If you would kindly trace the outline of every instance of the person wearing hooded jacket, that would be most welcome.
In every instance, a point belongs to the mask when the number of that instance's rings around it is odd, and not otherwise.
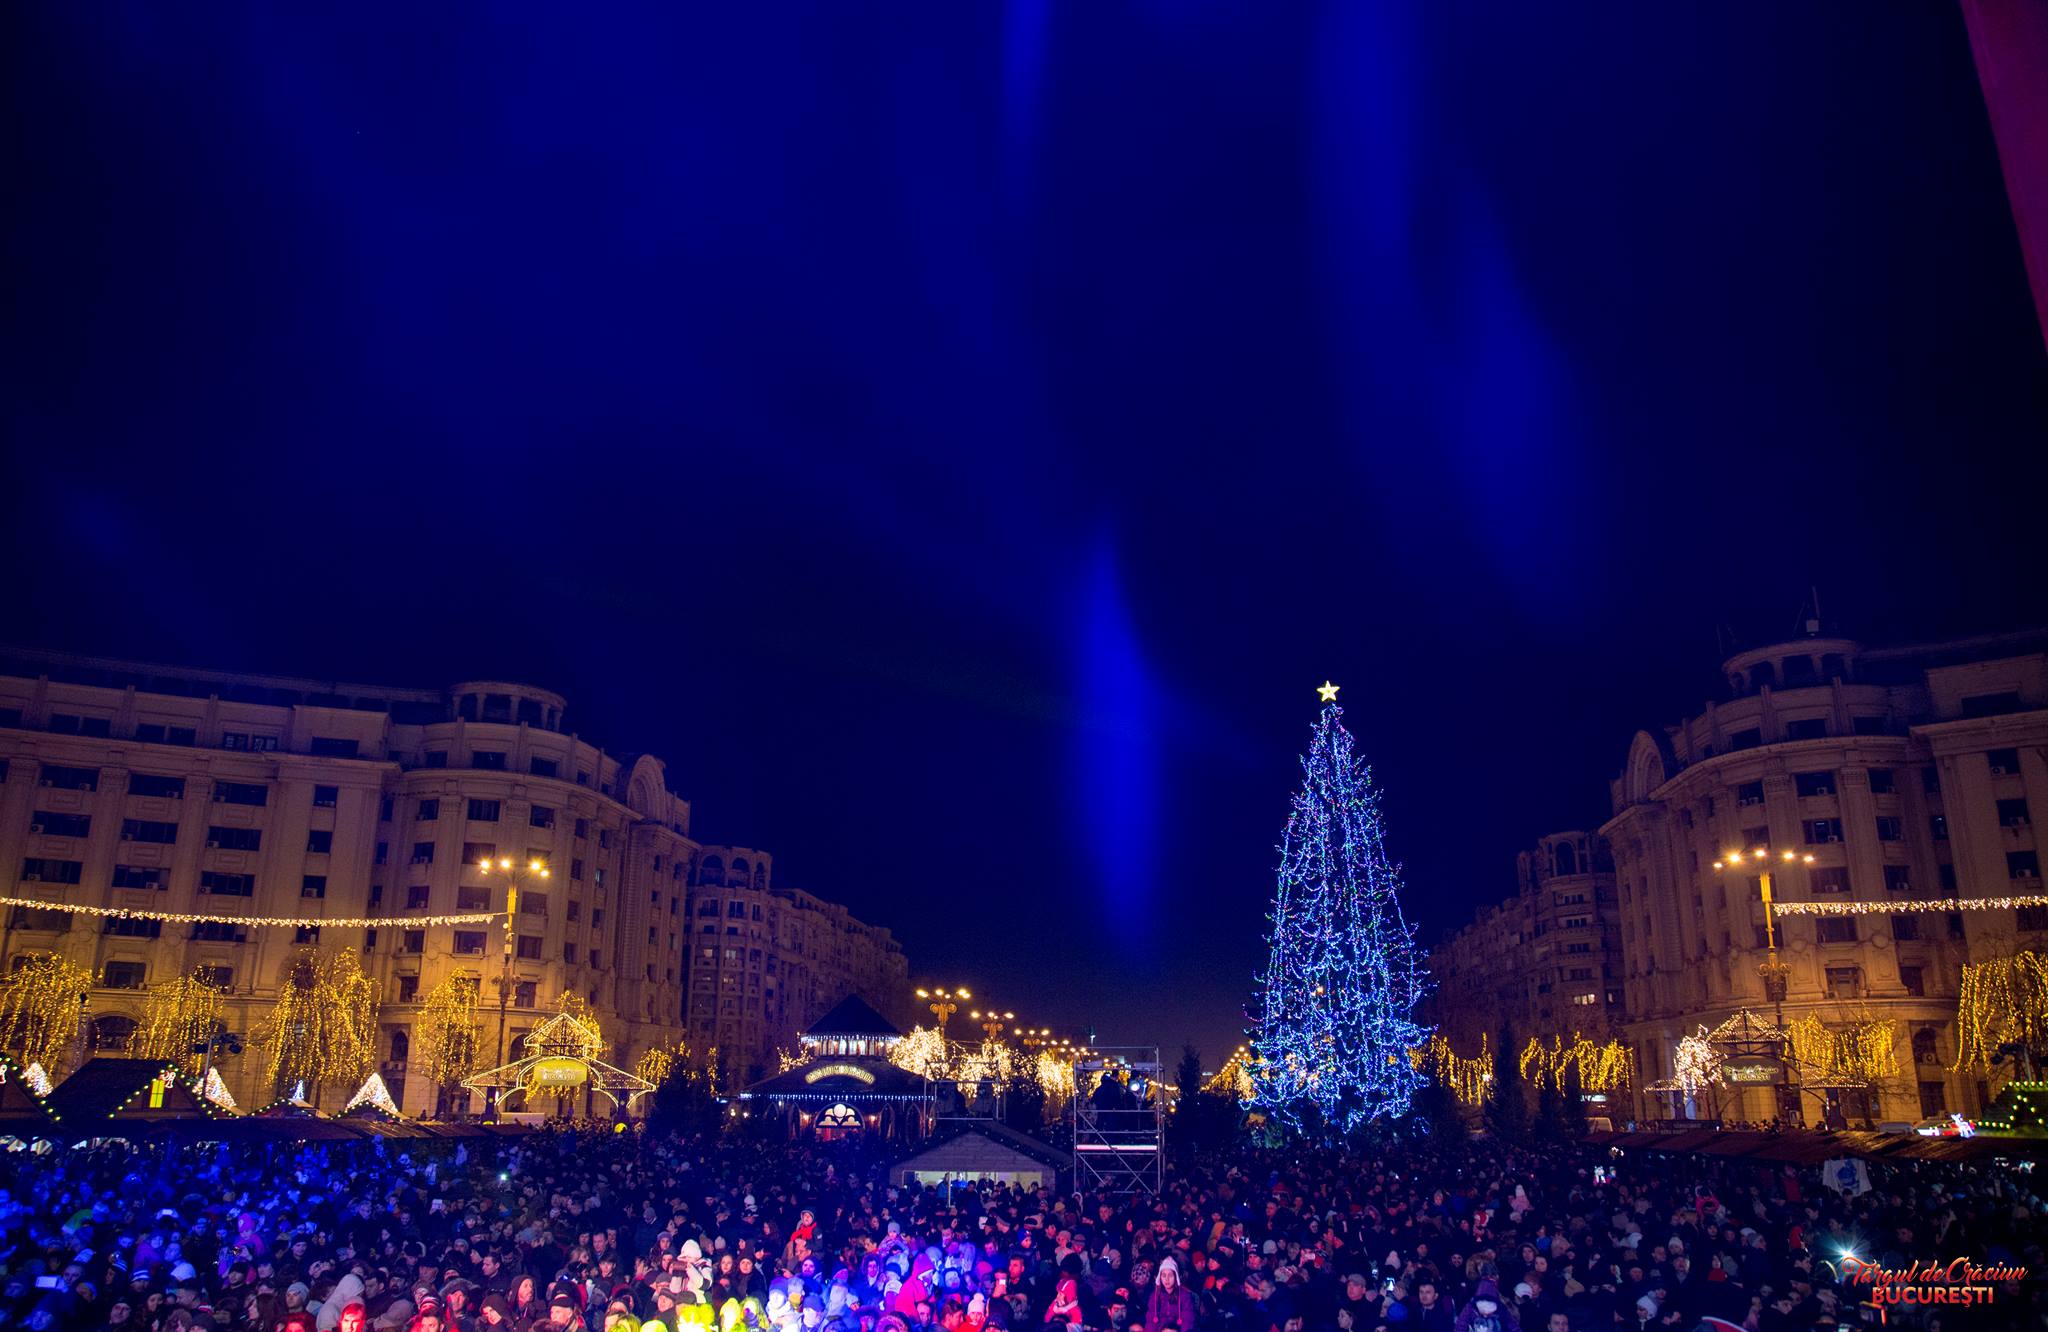
[[[1198,1310],[1193,1291],[1182,1282],[1177,1261],[1170,1255],[1159,1262],[1153,1286],[1146,1302],[1144,1324],[1147,1332],[1154,1332],[1169,1326],[1184,1332],[1197,1332]]]
[[[1481,1280],[1472,1299],[1460,1311],[1453,1323],[1453,1332],[1521,1332],[1519,1323],[1502,1298],[1496,1280],[1490,1276]]]

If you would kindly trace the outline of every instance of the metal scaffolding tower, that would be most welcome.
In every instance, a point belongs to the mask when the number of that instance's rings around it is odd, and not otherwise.
[[[1157,1195],[1162,1189],[1167,1101],[1157,1047],[1090,1047],[1075,1062],[1076,1092],[1069,1106],[1076,1189],[1111,1195]]]

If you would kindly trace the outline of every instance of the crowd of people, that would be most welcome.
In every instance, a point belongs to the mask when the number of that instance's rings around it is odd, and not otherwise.
[[[1409,1144],[1355,1154],[1245,1149],[1181,1163],[1159,1197],[1112,1197],[1001,1185],[891,1186],[885,1156],[856,1144],[777,1144],[638,1130],[622,1133],[554,1132],[468,1142],[405,1140],[248,1147],[104,1144],[0,1156],[0,1328],[377,1332],[600,1332],[1023,1332],[1645,1332],[1718,1320],[1750,1332],[1874,1325],[1876,1315],[1836,1278],[1842,1253],[1899,1265],[1940,1255],[2043,1271],[2041,1207],[2028,1175],[1933,1165],[1870,1166],[1871,1188],[1855,1196],[1823,1186],[1816,1172],[1684,1156],[1616,1155],[1592,1146],[1524,1152],[1489,1143]],[[2001,1287],[1987,1308],[1889,1312],[1890,1323],[1939,1329],[2042,1326],[2048,1305],[2033,1278]]]

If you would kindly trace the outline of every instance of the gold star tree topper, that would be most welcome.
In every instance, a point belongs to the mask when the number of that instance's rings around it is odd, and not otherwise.
[[[1316,689],[1322,702],[1334,702],[1338,691],[1339,687],[1327,680]]]

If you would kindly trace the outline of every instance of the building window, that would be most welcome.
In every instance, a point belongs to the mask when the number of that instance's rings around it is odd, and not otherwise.
[[[1937,865],[1937,879],[1940,889],[1946,894],[1952,896],[1956,895],[1958,891],[1958,883],[1955,868],[1952,863],[1943,862]]]
[[[136,728],[135,737],[138,742],[175,745],[189,747],[196,745],[196,728],[174,726],[163,723],[139,723]]]
[[[557,760],[536,757],[530,760],[530,770],[533,776],[548,778],[557,778],[559,771],[559,766]]]
[[[579,840],[588,839],[588,820],[580,818],[574,821],[573,828],[573,836]]]
[[[1876,821],[1877,838],[1881,841],[1895,842],[1903,839],[1903,822],[1898,816],[1877,816]]]
[[[1962,716],[1966,718],[1980,718],[2022,711],[2025,707],[2020,694],[2016,690],[1996,693],[1962,697],[1961,702]]]
[[[1949,837],[1948,827],[1945,815],[1941,814],[1935,814],[1930,817],[1930,829],[1933,839],[1939,841],[1946,841]]]
[[[584,877],[584,862],[577,858],[572,858],[570,876],[572,880],[581,881]]]
[[[158,867],[148,867],[117,865],[113,869],[112,887],[125,889],[166,890],[168,886],[168,871]]]
[[[472,751],[471,760],[471,768],[480,770],[503,771],[506,767],[506,754],[500,751],[480,751]]]
[[[383,865],[387,863],[389,854],[389,841],[378,841],[375,846],[374,859],[374,864]]]
[[[302,877],[301,897],[311,899],[325,899],[327,884],[327,877],[323,875],[307,875]]]
[[[433,842],[427,841],[414,843],[412,851],[411,862],[416,865],[429,864],[433,863],[434,859],[435,846]]]
[[[213,791],[213,802],[220,803],[261,807],[267,805],[268,787],[262,784],[227,782],[216,782]]]
[[[416,821],[438,821],[439,799],[423,799],[418,802]]]
[[[577,945],[573,942],[564,942],[564,962],[568,964],[575,964],[577,957]]]
[[[515,982],[513,1003],[516,1008],[527,1009],[535,1008],[537,1004],[537,988],[539,984],[535,981],[527,980]],[[536,949],[532,956],[538,957],[538,940],[534,940]],[[527,956],[523,948],[525,941],[523,938],[521,956]]]
[[[2040,872],[2039,868],[2038,853],[2034,851],[2021,851],[2006,853],[2009,878],[2016,880],[2038,880]]]
[[[1920,939],[1920,921],[1917,916],[1909,913],[1901,913],[1892,919],[1892,931],[1894,940],[1902,942]]]
[[[333,834],[331,830],[316,830],[309,830],[307,848],[308,854],[329,854],[332,850]]]
[[[430,885],[413,885],[408,887],[405,907],[406,911],[416,911],[428,909],[430,895]]]
[[[1770,841],[1768,827],[1758,826],[1744,829],[1742,835],[1743,845],[1752,850],[1758,850],[1767,849]]]
[[[102,985],[107,988],[129,990],[139,990],[146,987],[146,964],[132,961],[110,961],[105,964],[102,977]]]
[[[1860,969],[1852,967],[1825,967],[1825,980],[1827,997],[1831,999],[1853,999],[1861,997]]]
[[[1823,916],[1816,919],[1816,941],[1821,944],[1854,944],[1858,938],[1855,918],[1847,916]]]
[[[1836,783],[1835,774],[1831,771],[1798,773],[1794,775],[1795,788],[1798,795],[1803,798],[1809,797],[1830,796],[1836,794]]]
[[[393,818],[395,807],[394,797],[386,796],[380,799],[379,806],[379,822],[390,822]]]
[[[542,940],[539,936],[519,935],[516,939],[516,956],[522,959],[531,959],[538,960],[541,956]]]
[[[121,841],[165,845],[176,843],[177,824],[171,822],[129,819],[122,822]]]
[[[458,885],[456,899],[457,910],[466,912],[489,910],[489,888],[482,886]]]
[[[318,808],[335,808],[338,803],[338,787],[329,785],[315,785],[313,793],[313,807]]]
[[[2030,825],[2028,801],[2024,798],[2013,799],[2001,799],[1996,802],[1998,822],[2001,827],[2011,829],[2024,828]]]
[[[520,894],[518,905],[520,913],[547,917],[549,906],[548,895],[543,892],[530,891]]]
[[[360,750],[360,741],[350,738],[328,737],[314,736],[309,741],[309,753],[316,756],[330,757],[357,758]]]
[[[1792,719],[1786,723],[1785,730],[1786,738],[1793,741],[1825,738],[1828,732],[1826,720],[1822,718]]]
[[[1887,768],[1873,768],[1868,770],[1867,775],[1871,792],[1875,795],[1889,795],[1896,793],[1896,783],[1894,770]]]
[[[1900,971],[1901,982],[1908,994],[1917,997],[1925,997],[1924,979],[1924,969],[1919,966],[1901,966]]]
[[[454,952],[459,955],[478,956],[484,952],[486,936],[484,931],[474,931],[458,930],[454,932]]]
[[[45,788],[86,791],[97,791],[100,769],[42,764],[40,774],[40,785]]]
[[[1836,843],[1842,841],[1842,821],[1838,818],[1803,821],[1804,841],[1809,845]]]
[[[1911,891],[1911,876],[1909,867],[1902,865],[1887,865],[1883,867],[1884,885],[1888,892],[1902,893]]]
[[[185,791],[184,778],[145,773],[131,773],[129,779],[128,794],[153,798],[182,799]]]
[[[397,978],[398,984],[397,1003],[410,1003],[415,1002],[417,998],[419,978],[417,975],[401,975]]]
[[[237,851],[256,851],[260,849],[261,833],[259,829],[213,826],[208,829],[207,847]]]
[[[2017,775],[2019,771],[2019,752],[2017,748],[2002,748],[1988,751],[1986,756],[1990,771],[1994,776],[2007,775]]]
[[[576,922],[580,920],[581,910],[581,902],[574,900],[568,900],[565,905],[565,919],[570,922]]]
[[[550,807],[539,805],[532,805],[529,811],[529,825],[534,828],[541,829],[551,829],[555,826],[556,818],[556,811]]]
[[[602,926],[604,917],[604,912],[602,908],[593,908],[591,913],[590,926],[594,930]]]
[[[2030,932],[2048,931],[2048,906],[2034,905],[2019,907],[2016,912],[2016,922],[2018,930]]]
[[[1930,1118],[1946,1114],[1945,1084],[1938,1081],[1920,1081],[1918,1085],[1920,1115],[1924,1118]]]
[[[463,847],[462,856],[462,863],[466,865],[477,865],[496,860],[499,850],[494,843],[466,842]]]
[[[589,953],[587,966],[594,970],[600,970],[602,967],[601,954],[600,950],[593,948]]]
[[[239,944],[246,941],[246,930],[227,922],[200,921],[193,924],[190,935],[191,941]]]
[[[1738,807],[1747,807],[1762,806],[1765,799],[1764,784],[1760,781],[1739,784],[1736,788],[1736,798]]]
[[[600,849],[607,849],[611,847],[612,843],[612,835],[610,829],[600,829],[598,838]]]
[[[110,916],[103,918],[102,936],[160,938],[162,921]]]
[[[1732,733],[1729,738],[1731,750],[1745,750],[1758,747],[1762,744],[1762,737],[1760,728],[1748,728]]]
[[[501,802],[497,800],[477,799],[470,799],[468,803],[468,818],[472,821],[495,822],[500,821]]]
[[[400,952],[405,954],[416,955],[424,952],[425,933],[424,929],[409,929],[401,932]]]
[[[1845,866],[1815,867],[1809,874],[1809,884],[1811,892],[1816,895],[1847,894],[1850,890],[1849,872]]]
[[[318,942],[320,935],[320,926],[301,926],[295,927],[295,943],[302,944],[310,944]]]
[[[238,874],[207,871],[200,875],[200,890],[201,894],[245,897],[253,897],[255,877],[249,874]]]
[[[431,769],[438,769],[447,767],[448,754],[444,751],[427,751],[422,755],[423,767]]]

